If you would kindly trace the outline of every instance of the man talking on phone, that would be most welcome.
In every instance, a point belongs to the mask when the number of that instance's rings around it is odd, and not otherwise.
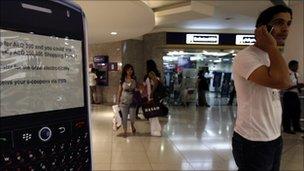
[[[288,34],[292,19],[292,10],[286,6],[282,5],[276,5],[264,10],[259,16],[256,23],[255,35],[256,43],[244,49],[237,54],[234,60],[233,67],[233,74],[237,95],[237,101],[238,105],[237,112],[237,116],[232,140],[233,156],[240,171],[279,171],[282,148],[281,125],[282,110],[280,101],[279,90],[285,89],[290,87],[289,71],[286,63],[277,46],[283,46]]]

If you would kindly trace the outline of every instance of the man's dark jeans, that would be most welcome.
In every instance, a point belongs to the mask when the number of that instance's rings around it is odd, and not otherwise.
[[[234,132],[232,140],[233,155],[236,163],[239,169],[239,171],[279,171],[280,166],[280,162],[282,150],[282,138],[281,136],[278,138],[272,141],[265,142],[259,141],[251,141],[244,138],[240,135],[238,133]]]

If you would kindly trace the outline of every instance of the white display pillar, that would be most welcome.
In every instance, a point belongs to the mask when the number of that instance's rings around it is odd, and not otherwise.
[[[299,69],[298,71],[301,76],[300,80],[304,82],[304,49],[303,51],[304,43],[303,20],[304,12],[303,14],[304,1],[290,1],[289,7],[293,10],[293,19],[292,24],[290,28],[289,35],[286,41],[284,48],[284,56],[287,62],[291,60],[297,60],[299,63]]]

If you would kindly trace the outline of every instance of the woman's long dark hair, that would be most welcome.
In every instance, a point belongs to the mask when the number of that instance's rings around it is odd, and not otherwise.
[[[156,76],[160,78],[161,76],[160,72],[158,71],[156,63],[151,59],[149,61],[148,59],[146,63],[147,69],[147,73],[148,75],[150,71],[153,71],[156,75]]]
[[[120,81],[121,86],[125,80],[125,79],[127,75],[127,70],[130,68],[132,68],[133,71],[131,77],[132,79],[136,80],[135,73],[133,66],[130,64],[126,64],[123,68]]]

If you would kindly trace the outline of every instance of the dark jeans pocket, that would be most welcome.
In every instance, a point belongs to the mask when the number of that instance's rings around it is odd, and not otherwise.
[[[242,140],[238,137],[239,135],[238,136],[235,132],[232,139],[232,151],[235,162],[239,169],[243,168],[245,164],[243,158],[244,160],[243,151],[244,151],[243,148],[243,144]]]

